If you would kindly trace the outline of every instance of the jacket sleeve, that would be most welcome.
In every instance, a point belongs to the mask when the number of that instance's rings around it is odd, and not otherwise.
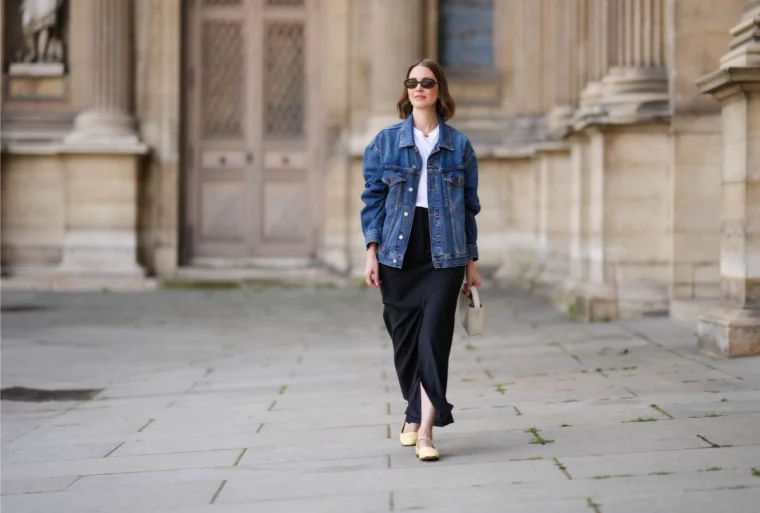
[[[477,158],[469,140],[465,149],[465,181],[464,190],[465,212],[465,231],[468,256],[476,261],[479,259],[477,240],[477,225],[475,217],[480,212],[481,207],[478,195],[478,169]]]
[[[365,150],[362,164],[365,187],[361,196],[364,206],[361,211],[361,220],[362,228],[366,248],[370,243],[375,242],[379,244],[381,240],[383,225],[385,218],[385,203],[388,192],[388,185],[382,181],[382,175],[380,151],[373,140]]]

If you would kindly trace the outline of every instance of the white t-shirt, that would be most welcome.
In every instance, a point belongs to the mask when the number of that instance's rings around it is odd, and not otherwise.
[[[427,139],[421,130],[414,128],[414,134],[415,144],[419,152],[422,159],[422,166],[417,193],[416,206],[428,208],[427,164],[428,158],[437,143],[439,135],[439,127],[437,127],[429,133]]]

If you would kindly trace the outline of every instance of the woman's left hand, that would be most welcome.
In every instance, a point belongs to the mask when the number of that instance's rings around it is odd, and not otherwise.
[[[464,291],[466,295],[470,295],[470,288],[473,287],[478,288],[482,285],[482,280],[479,275],[477,270],[475,261],[471,259],[466,268],[466,278],[464,286]]]

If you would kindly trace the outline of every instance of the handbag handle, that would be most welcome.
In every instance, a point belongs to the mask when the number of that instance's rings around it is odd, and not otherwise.
[[[478,292],[476,286],[475,288],[474,286],[470,288],[471,297],[473,305],[473,308],[478,309],[482,308],[482,305],[480,301]]]

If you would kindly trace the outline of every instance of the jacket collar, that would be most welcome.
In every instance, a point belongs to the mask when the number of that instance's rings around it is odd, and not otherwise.
[[[411,147],[415,145],[413,127],[413,117],[411,114],[402,122],[399,143],[399,148],[407,147]],[[453,151],[453,144],[450,129],[438,113],[439,135],[438,141],[434,150],[434,151],[441,147]]]

